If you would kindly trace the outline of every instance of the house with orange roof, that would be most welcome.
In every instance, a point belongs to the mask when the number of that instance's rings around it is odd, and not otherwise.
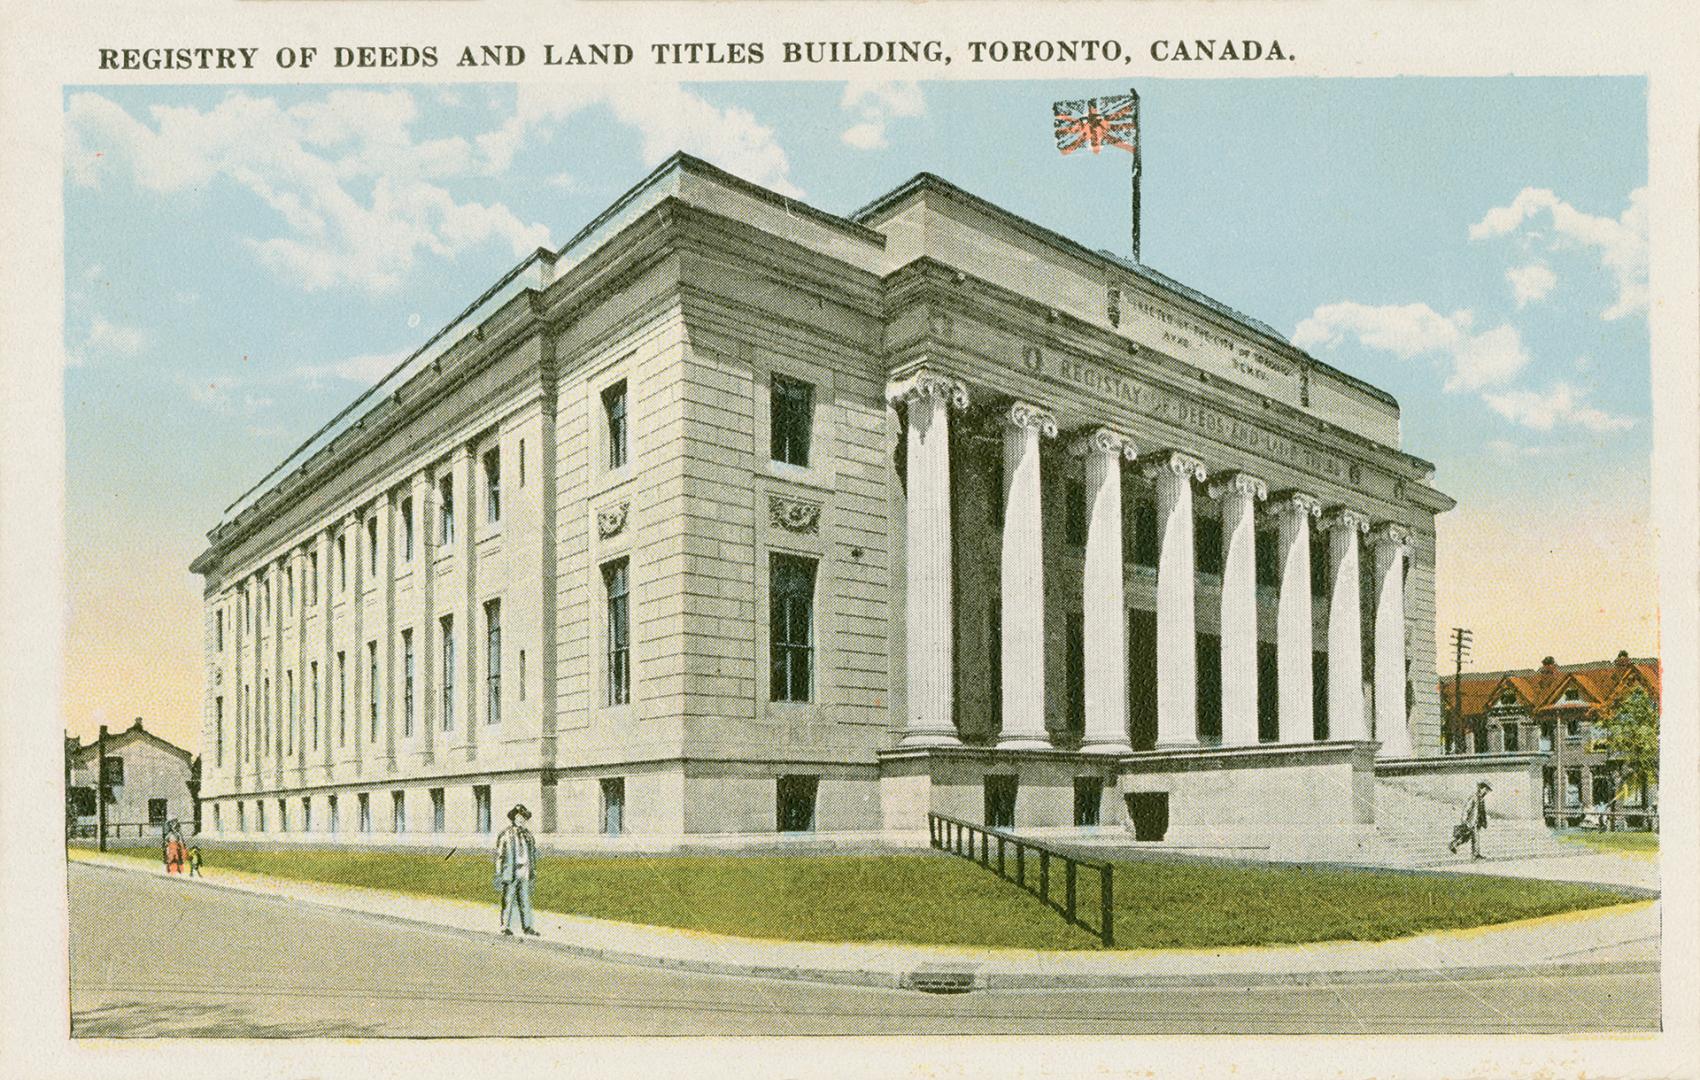
[[[1445,749],[1450,754],[1539,753],[1545,755],[1543,790],[1549,824],[1606,824],[1613,813],[1628,815],[1656,806],[1656,790],[1642,791],[1597,736],[1598,718],[1610,714],[1618,702],[1640,689],[1657,705],[1660,699],[1660,666],[1657,658],[1634,658],[1622,651],[1614,659],[1559,666],[1550,655],[1537,668],[1467,673],[1460,678],[1441,680],[1440,693],[1445,715]],[[1626,819],[1639,826],[1645,819],[1638,815]]]

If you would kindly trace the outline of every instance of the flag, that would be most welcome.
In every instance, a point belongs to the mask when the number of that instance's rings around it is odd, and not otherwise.
[[[1096,156],[1106,147],[1118,148],[1132,155],[1130,175],[1131,187],[1131,249],[1134,262],[1140,261],[1140,190],[1142,171],[1142,135],[1139,110],[1140,100],[1136,90],[1127,93],[1084,99],[1053,102],[1053,125],[1057,150],[1065,157],[1087,148]]]
[[[1059,152],[1066,156],[1085,148],[1097,155],[1106,145],[1137,154],[1138,100],[1136,93],[1095,98],[1054,102],[1053,106],[1055,138]]]

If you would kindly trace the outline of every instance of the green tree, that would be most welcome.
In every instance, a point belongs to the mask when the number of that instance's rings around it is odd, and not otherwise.
[[[1622,762],[1626,771],[1641,782],[1644,792],[1647,784],[1657,784],[1659,773],[1659,708],[1643,688],[1639,688],[1617,700],[1603,711],[1599,723],[1604,744],[1612,757]]]

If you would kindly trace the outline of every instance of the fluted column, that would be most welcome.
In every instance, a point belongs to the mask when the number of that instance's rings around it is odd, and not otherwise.
[[[1278,543],[1282,560],[1277,619],[1278,740],[1282,743],[1308,742],[1313,740],[1313,623],[1310,578],[1310,522],[1320,514],[1320,504],[1314,497],[1298,492],[1285,492],[1273,502],[1272,510],[1278,518]]]
[[[1224,745],[1253,745],[1259,741],[1258,708],[1258,661],[1255,542],[1255,503],[1268,497],[1266,482],[1244,472],[1230,474],[1209,487],[1209,494],[1223,502],[1224,555],[1220,615],[1222,737]]]
[[[1002,541],[1000,589],[1001,603],[1002,728],[997,745],[1004,748],[1049,748],[1045,720],[1043,542],[1039,439],[1057,435],[1055,417],[1038,406],[1016,401],[1003,420],[1005,514]]]
[[[1334,740],[1367,740],[1362,671],[1362,621],[1360,575],[1360,535],[1368,531],[1368,519],[1357,511],[1341,508],[1331,512],[1322,520],[1321,527],[1329,536],[1331,580],[1328,628],[1328,675],[1329,739]]]
[[[1123,524],[1121,483],[1122,461],[1134,461],[1138,451],[1133,441],[1108,428],[1100,428],[1076,440],[1071,451],[1085,460],[1088,527],[1083,579],[1084,678],[1085,721],[1081,748],[1083,752],[1130,753],[1127,708],[1127,656],[1123,569]]]
[[[1374,562],[1376,595],[1374,633],[1375,652],[1374,667],[1375,736],[1380,742],[1379,755],[1387,757],[1408,757],[1413,755],[1414,747],[1407,716],[1405,691],[1406,623],[1404,584],[1405,565],[1410,552],[1410,530],[1389,522],[1377,528],[1371,535]]]
[[[962,383],[930,371],[920,371],[888,386],[888,401],[906,406],[906,504],[905,515],[907,724],[899,746],[959,745],[953,710],[951,479],[948,412],[967,408],[969,394]]]
[[[1157,644],[1158,688],[1157,744],[1158,748],[1197,745],[1196,593],[1192,482],[1206,480],[1206,469],[1200,460],[1178,452],[1169,452],[1145,468],[1145,475],[1156,481],[1160,541],[1157,592]]]

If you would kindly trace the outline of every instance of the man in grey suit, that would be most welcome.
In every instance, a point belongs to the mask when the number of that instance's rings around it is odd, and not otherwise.
[[[535,877],[537,857],[534,837],[522,822],[530,820],[530,812],[521,804],[514,807],[508,814],[510,825],[498,836],[495,853],[495,884],[503,893],[501,917],[502,935],[512,936],[511,922],[517,909],[523,933],[532,936],[539,936],[533,925],[532,888]]]
[[[1486,809],[1487,796],[1492,786],[1484,781],[1478,784],[1475,793],[1464,806],[1461,824],[1456,827],[1449,849],[1453,854],[1466,837],[1470,842],[1472,859],[1483,859],[1480,849],[1480,832],[1488,826],[1488,817]]]

